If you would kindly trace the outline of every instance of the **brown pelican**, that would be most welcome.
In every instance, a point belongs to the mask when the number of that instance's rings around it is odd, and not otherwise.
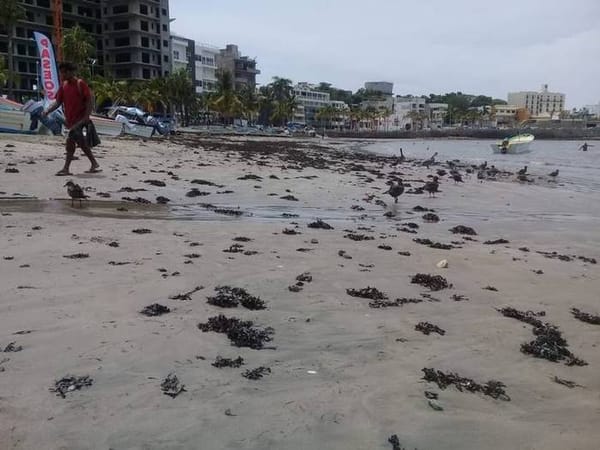
[[[427,181],[423,187],[423,189],[426,191],[432,196],[435,197],[435,193],[438,192],[439,185],[438,178],[437,176],[434,176],[432,181]]]

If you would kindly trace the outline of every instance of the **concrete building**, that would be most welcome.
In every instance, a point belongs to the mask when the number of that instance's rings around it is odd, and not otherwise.
[[[428,115],[428,119],[430,127],[435,128],[439,128],[443,127],[448,111],[448,104],[444,103],[427,103],[425,106],[426,112]]]
[[[201,94],[205,92],[212,92],[215,90],[217,81],[216,75],[217,69],[217,58],[220,53],[219,48],[208,44],[198,43],[195,46],[195,77],[194,82],[196,93]]]
[[[96,44],[96,53],[90,60],[90,71],[119,79],[148,79],[168,74],[171,69],[169,43],[169,0],[64,0],[63,5],[63,28],[68,29],[78,25],[89,33]],[[33,40],[33,31],[39,31],[52,38],[53,21],[52,4],[51,0],[26,0],[22,1],[27,17],[16,25],[14,33],[14,65],[18,79],[15,92],[17,100],[35,96],[33,86],[38,84],[38,56],[36,44]],[[7,31],[0,28],[0,56],[7,57]]]
[[[330,120],[332,127],[343,127],[349,109],[348,105],[342,101],[331,101],[329,92],[321,92],[317,90],[315,85],[303,82],[296,85],[293,89],[293,93],[299,106],[295,109],[293,121],[297,124],[311,126],[316,126],[320,125],[317,115],[319,110],[330,105],[339,111],[339,115]]]
[[[161,76],[168,75],[171,69],[170,53],[169,5],[167,0],[102,0],[102,20],[105,73],[116,79],[149,79]]]
[[[366,82],[364,85],[365,90],[377,92],[383,94],[393,96],[393,83],[389,82],[381,81],[376,81],[374,82]]]
[[[237,45],[228,44],[225,49],[221,49],[217,58],[217,65],[219,69],[231,71],[233,76],[234,86],[235,90],[239,90],[244,86],[250,86],[253,90],[256,86],[256,75],[261,73],[256,67],[256,61],[246,56],[242,56]]]
[[[540,92],[530,91],[524,91],[508,93],[508,104],[516,106],[520,108],[525,108],[530,114],[534,118],[559,119],[561,113],[565,108],[565,93],[548,92],[548,84],[543,84]]]
[[[38,31],[50,37],[52,36],[53,19],[50,0],[24,0],[23,5],[27,17],[18,23],[14,30],[13,62],[17,77],[14,93],[17,99],[23,99],[37,96],[33,86],[39,87],[39,57],[36,44],[33,40],[33,32]],[[63,27],[67,29],[78,25],[89,33],[96,43],[96,50],[94,69],[97,73],[102,70],[104,56],[103,51],[101,13],[102,11],[100,1],[83,1],[73,0],[63,4]],[[0,56],[6,59],[8,51],[8,40],[7,31],[0,26]]]
[[[584,106],[584,109],[587,110],[588,114],[595,118],[600,118],[600,102],[597,103],[599,104],[593,105],[588,105]]]
[[[192,80],[196,79],[195,50],[195,41],[190,39],[173,34],[170,35],[171,63],[171,72],[175,72],[184,69],[190,74]]]

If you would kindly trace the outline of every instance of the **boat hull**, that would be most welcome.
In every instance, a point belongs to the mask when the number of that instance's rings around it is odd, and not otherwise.
[[[520,154],[532,152],[530,146],[534,139],[534,135],[519,135],[508,139],[508,145],[503,145],[502,141],[497,142],[491,145],[494,154]]]

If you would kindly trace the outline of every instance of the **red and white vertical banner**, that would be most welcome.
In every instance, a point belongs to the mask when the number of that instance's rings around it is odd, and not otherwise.
[[[34,32],[34,38],[37,44],[41,62],[40,67],[41,88],[44,90],[46,102],[54,102],[60,85],[54,52],[50,39],[42,33]]]

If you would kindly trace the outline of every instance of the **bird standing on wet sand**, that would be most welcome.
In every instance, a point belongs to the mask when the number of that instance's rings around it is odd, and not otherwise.
[[[524,166],[524,168],[523,168],[518,171],[518,175],[525,175],[527,172],[528,166]]]
[[[555,178],[553,177],[557,177],[559,173],[559,171],[557,168],[556,170],[550,173],[549,176]]]
[[[393,197],[395,201],[395,203],[398,203],[398,197],[404,192],[404,188],[402,179],[399,179],[397,183],[392,182],[392,183],[388,191],[384,192],[386,193]]]
[[[438,152],[435,152],[430,158],[424,161],[423,161],[422,165],[425,166],[429,168],[429,166],[435,163],[435,158],[438,154]]]
[[[435,193],[438,192],[439,185],[438,178],[437,176],[434,176],[432,181],[427,181],[423,187],[423,189],[429,193],[429,195],[435,197]]]
[[[457,184],[461,182],[464,183],[464,182],[460,173],[456,172],[453,172],[452,175],[452,177],[455,182],[455,184]]]
[[[72,206],[74,206],[74,200],[78,198],[80,206],[81,206],[81,200],[84,199],[88,198],[90,196],[85,195],[83,189],[77,183],[76,185],[73,181],[69,181],[63,186],[68,188],[67,189],[68,194],[71,198],[72,202]]]

